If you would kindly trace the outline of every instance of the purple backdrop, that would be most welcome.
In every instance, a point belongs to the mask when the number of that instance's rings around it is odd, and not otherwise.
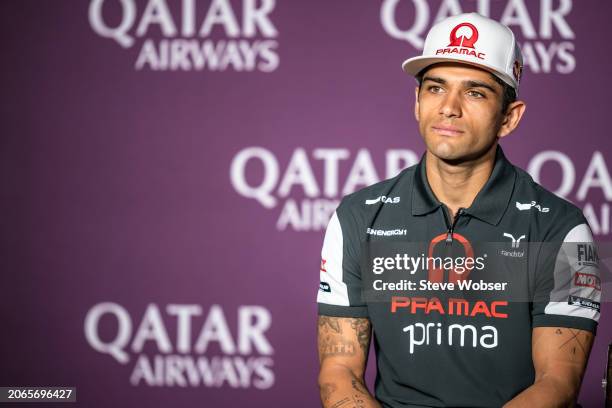
[[[416,54],[431,22],[450,13],[479,10],[511,25],[522,45],[527,62],[521,92],[528,109],[520,128],[502,143],[511,161],[528,170],[545,186],[584,208],[600,242],[610,241],[610,145],[607,119],[610,57],[606,29],[612,5],[605,1],[430,1],[418,0],[338,1],[265,1],[25,0],[0,2],[3,49],[2,92],[2,279],[0,300],[2,321],[0,385],[74,385],[82,406],[318,406],[315,297],[324,224],[342,194],[386,177],[421,154],[424,149],[412,114],[414,81],[400,70],[402,59]],[[602,406],[603,395],[600,384],[612,331],[606,302],[580,398],[585,407]]]

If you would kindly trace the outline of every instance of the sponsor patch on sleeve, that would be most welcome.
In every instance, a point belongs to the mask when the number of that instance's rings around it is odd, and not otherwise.
[[[325,292],[331,292],[331,288],[329,284],[329,283],[321,281],[320,284],[319,290]]]
[[[568,300],[568,304],[581,307],[596,310],[598,313],[600,310],[600,303],[586,298],[575,296],[570,295]]]
[[[593,288],[600,291],[601,289],[601,280],[597,275],[589,273],[576,272],[574,279],[574,285],[577,286]]]

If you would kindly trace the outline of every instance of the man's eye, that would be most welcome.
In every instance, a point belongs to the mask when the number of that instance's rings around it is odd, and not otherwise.
[[[437,93],[442,89],[438,86],[430,86],[428,89],[429,91],[435,93]]]
[[[477,98],[481,98],[485,96],[481,93],[476,91],[469,91],[468,93],[469,95]]]

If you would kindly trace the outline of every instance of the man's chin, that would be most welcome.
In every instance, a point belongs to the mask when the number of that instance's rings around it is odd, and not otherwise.
[[[449,143],[444,143],[432,146],[427,150],[439,160],[450,165],[458,165],[469,162],[477,161],[486,155],[489,149],[485,149],[476,151],[470,151],[470,149],[463,149],[459,146],[454,146]]]
[[[429,149],[432,154],[438,159],[448,163],[455,162],[460,162],[467,159],[465,153],[447,144],[442,144]]]

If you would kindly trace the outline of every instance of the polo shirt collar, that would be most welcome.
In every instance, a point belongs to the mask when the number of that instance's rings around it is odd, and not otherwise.
[[[465,212],[490,224],[497,225],[500,221],[508,206],[514,187],[516,176],[516,172],[513,165],[507,160],[499,144],[497,147],[494,168],[489,178],[474,200],[472,204]],[[442,205],[431,190],[426,173],[426,155],[424,154],[421,160],[417,165],[414,177],[412,196],[412,215],[423,215],[432,212]]]

